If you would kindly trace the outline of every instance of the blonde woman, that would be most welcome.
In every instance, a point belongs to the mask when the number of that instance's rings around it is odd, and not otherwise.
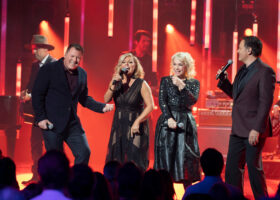
[[[159,95],[159,103],[162,113],[157,122],[155,137],[155,158],[154,169],[165,169],[169,171],[175,182],[180,182],[187,186],[196,181],[200,180],[200,172],[199,161],[200,155],[197,137],[196,123],[192,113],[192,107],[197,101],[199,95],[200,85],[198,80],[194,79],[195,71],[194,61],[190,54],[186,52],[178,52],[171,57],[171,69],[172,75],[161,79]]]
[[[149,129],[147,120],[149,113],[154,109],[154,104],[150,87],[144,79],[143,81],[144,71],[139,61],[132,53],[127,53],[120,56],[120,57],[108,89],[105,94],[104,99],[106,103],[114,99],[116,109],[113,120],[106,161],[116,160],[122,163],[129,161],[132,161],[143,170],[147,170],[148,164]]]

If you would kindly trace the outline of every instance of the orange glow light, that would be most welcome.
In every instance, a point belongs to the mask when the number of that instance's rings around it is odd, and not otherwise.
[[[253,30],[250,28],[246,28],[244,32],[244,35],[247,36],[252,36],[253,34]]]
[[[67,13],[64,19],[64,53],[65,53],[67,48],[69,44],[69,35],[70,21],[70,17],[69,13]]]
[[[166,27],[166,32],[170,34],[174,32],[174,26],[170,24],[167,24]]]
[[[16,96],[20,96],[21,86],[21,80],[22,64],[20,60],[19,60],[16,67]]]
[[[109,0],[109,7],[108,22],[108,37],[113,37],[113,26],[114,10],[114,0]]]
[[[152,70],[153,72],[157,72],[157,55],[158,39],[158,0],[153,0],[153,26],[152,43]]]
[[[46,21],[44,20],[40,22],[40,28],[43,30],[47,31],[49,27],[49,23]]]
[[[232,58],[233,62],[232,67],[232,80],[234,80],[235,74],[236,76],[237,68],[237,55],[238,39],[238,33],[239,32],[235,31],[233,33],[233,43]]]
[[[192,0],[191,5],[191,18],[190,33],[190,44],[193,45],[195,44],[195,31],[196,15],[196,0]]]
[[[205,1],[205,5],[204,22],[204,48],[210,48],[211,40],[211,26],[212,10],[211,8],[212,2],[211,0],[207,0]]]
[[[58,59],[63,56],[63,42],[62,38],[59,37],[52,29],[49,23],[47,23],[47,27],[48,26],[46,29],[42,28],[41,24],[40,23],[39,30],[39,34],[46,36],[48,39],[49,44],[51,44],[55,46],[55,49],[51,51],[51,54],[53,57]]]
[[[253,24],[253,36],[257,36],[258,34],[258,24],[259,23],[255,22]]]

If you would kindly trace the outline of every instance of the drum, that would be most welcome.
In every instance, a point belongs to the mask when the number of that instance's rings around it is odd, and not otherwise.
[[[1,106],[0,115],[0,129],[4,130],[13,126],[17,128],[18,130],[20,127],[20,98],[16,96],[0,96],[0,108]]]

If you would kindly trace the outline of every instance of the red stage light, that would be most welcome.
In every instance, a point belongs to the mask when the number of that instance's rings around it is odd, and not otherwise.
[[[174,32],[174,26],[170,24],[167,24],[166,27],[166,32],[170,34]]]

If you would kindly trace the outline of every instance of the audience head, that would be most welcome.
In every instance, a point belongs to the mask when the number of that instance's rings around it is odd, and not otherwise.
[[[18,189],[19,189],[18,183],[16,179],[16,166],[13,160],[7,157],[2,157],[4,158],[0,159],[0,189],[6,187],[12,187]]]
[[[94,172],[95,182],[93,189],[93,199],[96,200],[111,200],[112,198],[112,194],[108,183],[106,179],[103,174],[102,174],[98,172]]]
[[[61,189],[65,187],[68,183],[69,177],[69,161],[65,154],[62,152],[55,150],[51,150],[47,152],[39,159],[38,164],[38,173],[40,177],[43,187],[51,189]]]
[[[173,186],[173,182],[172,178],[170,174],[167,170],[162,169],[158,171],[161,177],[163,184],[164,199],[166,200],[170,200],[173,199],[174,195],[175,195],[175,191]]]
[[[115,160],[111,161],[110,161],[105,164],[103,171],[104,175],[109,182],[117,180],[118,173],[121,166],[120,162],[119,162]]]
[[[143,179],[140,191],[140,199],[146,200],[151,199],[149,200],[163,199],[164,195],[164,190],[163,186],[164,184],[162,180],[162,178],[158,171],[154,170],[155,169],[150,169],[144,173]]]
[[[141,183],[142,177],[142,173],[140,169],[132,162],[127,162],[120,168],[118,176],[119,196],[125,198],[135,198],[138,196],[139,192],[139,188]]]
[[[70,171],[69,190],[70,193],[72,198],[75,199],[84,199],[89,198],[91,197],[94,184],[94,175],[92,170],[88,165],[84,164],[77,164],[73,166]]]
[[[196,75],[195,66],[195,62],[191,55],[187,52],[177,52],[171,57],[170,70],[172,74],[176,74],[176,72],[175,70],[176,66],[182,66],[183,68],[183,74],[179,74],[180,76],[184,76],[189,79],[194,77]]]
[[[203,171],[206,176],[220,176],[224,166],[224,162],[222,154],[220,152],[213,148],[207,148],[202,154],[200,160],[201,166]]]

